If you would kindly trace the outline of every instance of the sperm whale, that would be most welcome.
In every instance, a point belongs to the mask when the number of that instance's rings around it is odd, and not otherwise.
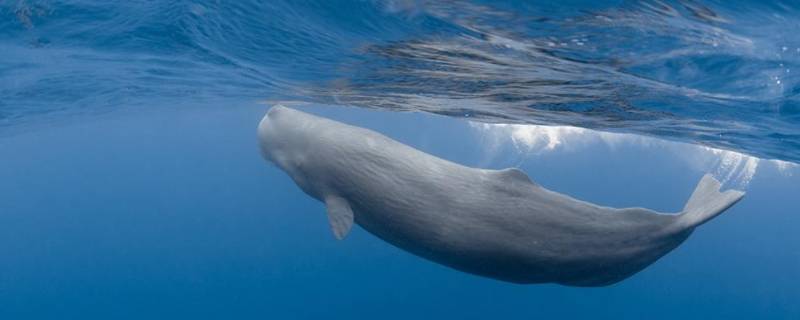
[[[682,211],[675,214],[665,214],[642,208],[610,208],[582,201],[541,187],[518,169],[493,170],[468,167],[433,156],[391,139],[379,133],[281,106],[273,106],[258,126],[259,143],[263,157],[286,172],[305,193],[324,203],[332,232],[337,239],[343,239],[355,223],[374,235],[393,245],[416,255],[464,272],[515,283],[555,283],[571,286],[606,286],[627,278],[650,265],[682,243],[700,225],[717,216],[740,200],[745,193],[735,190],[720,191],[720,183],[708,174],[702,178]]]

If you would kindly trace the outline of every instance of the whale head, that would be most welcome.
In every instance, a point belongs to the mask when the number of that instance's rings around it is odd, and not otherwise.
[[[318,134],[313,132],[319,120],[314,116],[279,105],[271,107],[258,126],[258,137],[262,156],[267,160],[273,163],[288,174],[308,195],[316,196],[320,193],[309,183],[314,180],[309,178],[313,171],[312,167],[313,152],[319,148],[314,147]]]
[[[353,139],[364,132],[351,130],[344,124],[278,105],[269,110],[260,123],[258,129],[259,143],[263,157],[285,171],[305,193],[325,203],[328,219],[334,236],[341,241],[348,233],[354,222],[354,213],[348,200],[341,196],[342,186],[347,184],[341,176],[349,176],[356,167],[347,165],[349,156],[364,151],[358,148],[350,148]]]

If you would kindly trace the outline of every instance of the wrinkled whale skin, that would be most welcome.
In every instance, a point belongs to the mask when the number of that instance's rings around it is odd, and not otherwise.
[[[733,190],[719,192],[720,183],[709,175],[704,176],[683,211],[677,214],[663,214],[642,208],[609,208],[586,202],[543,188],[517,169],[491,170],[468,167],[430,155],[370,130],[349,125],[281,106],[273,106],[258,126],[258,135],[263,156],[286,172],[305,193],[325,203],[333,234],[341,240],[354,222],[372,234],[408,252],[461,271],[514,283],[555,283],[573,286],[604,286],[623,280],[643,269],[681,244],[697,226],[709,220],[739,201],[745,193]]]

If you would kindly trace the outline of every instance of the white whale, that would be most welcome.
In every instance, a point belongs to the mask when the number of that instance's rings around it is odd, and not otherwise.
[[[604,286],[623,280],[646,267],[682,243],[696,227],[715,217],[741,199],[745,193],[733,190],[719,192],[720,183],[709,175],[704,176],[680,214],[662,214],[643,208],[613,208],[600,206],[545,189],[530,180],[527,175],[517,169],[491,170],[466,167],[425,153],[370,130],[348,125],[281,106],[272,107],[259,125],[258,134],[263,155],[287,173],[305,193],[325,203],[330,225],[336,238],[345,238],[354,221],[371,233],[400,248],[422,257],[465,272],[515,283],[555,283],[574,286]]]

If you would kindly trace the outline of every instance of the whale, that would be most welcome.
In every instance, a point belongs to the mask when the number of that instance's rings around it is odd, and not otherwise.
[[[546,189],[517,168],[497,170],[467,167],[418,150],[372,130],[350,125],[280,105],[270,108],[259,124],[257,133],[262,156],[285,172],[304,193],[324,203],[329,225],[336,240],[345,238],[355,223],[371,234],[401,249],[423,258],[467,273],[518,284],[554,283],[567,286],[592,287],[612,285],[646,268],[684,242],[696,228],[712,219],[742,199],[744,192],[736,190],[720,191],[720,182],[708,174],[702,177],[682,210],[676,213],[662,213],[640,207],[616,208],[597,205]]]

